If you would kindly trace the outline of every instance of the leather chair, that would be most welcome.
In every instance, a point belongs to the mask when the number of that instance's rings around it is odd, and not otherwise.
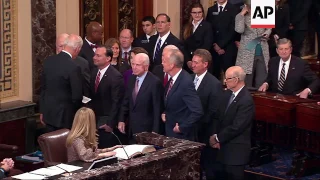
[[[66,141],[69,131],[68,129],[61,129],[59,130],[44,134],[38,137],[38,141],[39,145],[44,157],[44,161],[45,167],[51,166],[54,165],[61,163],[67,163],[67,154]]]

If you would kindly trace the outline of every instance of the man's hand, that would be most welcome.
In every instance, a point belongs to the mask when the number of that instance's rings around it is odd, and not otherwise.
[[[219,50],[221,49],[218,44],[214,43],[213,46],[215,51],[218,53]]]
[[[292,30],[294,29],[294,25],[293,27],[292,23],[289,24],[289,29]]]
[[[310,91],[309,90],[307,87],[306,89],[305,89],[301,92],[299,94],[295,94],[301,98],[307,99],[308,96]]]
[[[1,168],[2,168],[7,172],[8,171],[14,167],[14,161],[10,158],[5,158],[1,163]]]
[[[40,114],[40,122],[43,126],[47,126],[46,125],[43,120],[43,114]]]
[[[320,105],[320,102],[317,102],[318,105]]]
[[[210,135],[209,143],[211,147],[215,148],[215,146],[218,142],[219,143],[216,138],[216,134],[215,134],[211,136]]]
[[[240,41],[235,41],[235,44],[238,49],[240,46]]]
[[[266,92],[268,88],[268,84],[267,83],[263,83],[259,88],[258,91],[265,92]]]
[[[125,123],[123,122],[119,122],[118,124],[118,128],[121,133],[125,134]]]
[[[220,56],[221,55],[225,54],[225,51],[222,49],[221,49],[217,52]]]
[[[112,132],[113,130],[111,127],[105,124],[101,126],[100,125],[99,129],[103,129],[107,132]]]
[[[165,122],[166,122],[166,117],[165,113],[162,113],[161,116],[162,121]]]
[[[176,123],[175,127],[173,129],[174,132],[177,133],[181,133],[179,127],[178,123]]]

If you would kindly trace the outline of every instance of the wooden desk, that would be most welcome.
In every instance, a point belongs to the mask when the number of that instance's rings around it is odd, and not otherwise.
[[[36,104],[32,102],[23,101],[17,100],[19,101],[14,101],[0,104],[1,109],[0,110],[0,143],[14,145],[18,146],[18,153],[15,155],[21,155],[35,151],[34,150],[35,131],[36,121],[33,117],[35,113],[34,109]]]
[[[303,150],[309,152],[320,153],[320,106],[315,103],[303,103],[297,105],[296,108],[296,148],[300,150]]]
[[[293,145],[294,135],[294,129],[296,121],[296,112],[295,114],[296,105],[302,103],[312,103],[316,100],[302,99],[298,97],[294,96],[290,96],[273,93],[264,93],[258,92],[252,94],[255,102],[255,110],[256,110],[254,126],[253,130],[254,136],[257,140],[273,144],[286,145]]]

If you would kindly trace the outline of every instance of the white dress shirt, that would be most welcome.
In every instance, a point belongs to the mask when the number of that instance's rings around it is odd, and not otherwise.
[[[193,33],[194,33],[200,24],[202,22],[203,18],[201,20],[196,23],[194,23],[194,19],[192,22],[193,28]]]
[[[106,71],[110,65],[109,63],[109,65],[102,69],[98,71],[97,75],[95,76],[97,76],[100,71],[100,78],[99,82],[100,82]]]
[[[166,40],[170,33],[170,30],[168,33],[161,37],[160,38],[160,33],[159,35],[156,43],[154,48],[154,52],[153,52],[155,56],[155,54],[156,50],[158,42],[159,42],[159,39],[161,39],[161,43],[160,48],[161,48]],[[154,57],[153,58],[154,60]]]
[[[228,1],[225,2],[225,3],[221,5],[218,3],[217,2],[218,8],[218,12],[220,12],[220,6],[222,6],[223,7],[222,12],[224,10],[226,5]]]
[[[289,58],[286,62],[285,62],[281,59],[280,58],[279,64],[278,77],[278,81],[280,79],[282,67],[283,67],[283,63],[285,63],[285,78],[286,79],[288,72],[290,64],[291,58],[291,54]]]
[[[173,86],[180,73],[182,72],[182,69],[172,77],[172,86]],[[169,75],[169,74],[168,73],[168,75]]]
[[[88,43],[91,48],[91,45],[97,45],[93,43],[88,40],[87,40],[86,36],[85,39]],[[96,48],[92,48],[92,49],[95,53],[96,49]]]
[[[203,79],[207,72],[207,70],[202,74],[200,76],[196,75],[194,81],[197,77],[198,79],[197,84],[195,84],[195,89],[197,90]]]

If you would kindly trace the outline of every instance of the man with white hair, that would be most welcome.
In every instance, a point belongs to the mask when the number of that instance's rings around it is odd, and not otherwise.
[[[217,166],[212,169],[215,173],[216,179],[223,179],[244,180],[244,167],[249,161],[251,145],[251,127],[254,116],[254,101],[249,91],[245,86],[245,82],[244,82],[246,74],[240,66],[233,66],[228,68],[225,74],[225,82],[228,90],[221,96],[220,102],[220,106],[213,120],[214,124],[213,129],[213,134],[210,138],[210,146],[219,149],[217,156]]]
[[[128,132],[129,139],[129,143],[134,143],[132,134],[143,132],[151,132],[160,133],[161,129],[161,121],[160,117],[163,110],[163,95],[164,89],[160,80],[154,75],[148,71],[150,63],[149,56],[144,53],[139,53],[132,59],[131,63],[133,74],[130,79],[126,90],[126,94],[124,99],[120,113],[120,117],[119,121],[118,126],[119,131],[123,133]],[[129,122],[127,125],[124,121],[128,118]]]
[[[41,112],[40,120],[42,124],[46,125],[46,131],[49,132],[64,128],[70,129],[72,125],[74,116],[76,111],[81,107],[81,102],[83,94],[82,91],[82,82],[81,71],[79,67],[71,60],[77,56],[82,46],[83,42],[80,36],[72,34],[67,37],[65,41],[65,45],[63,49],[59,54],[50,56],[44,61],[43,67],[43,71],[41,79],[40,114]]]

